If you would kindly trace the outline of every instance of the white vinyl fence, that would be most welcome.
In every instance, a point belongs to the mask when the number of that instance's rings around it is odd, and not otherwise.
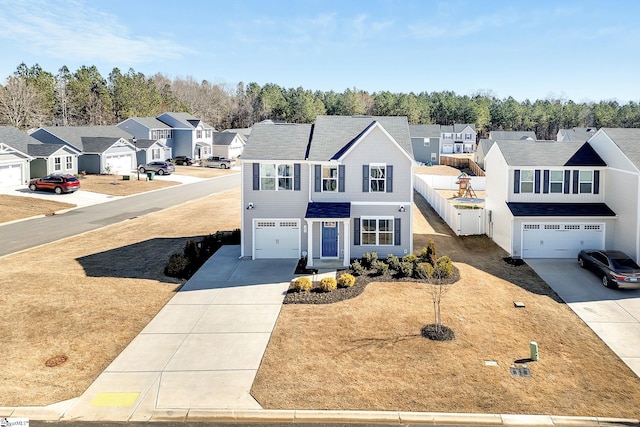
[[[472,235],[485,234],[485,209],[459,209],[455,207],[446,199],[435,190],[437,189],[454,190],[458,190],[457,178],[444,176],[422,175],[415,174],[414,185],[415,190],[421,194],[457,235]],[[474,190],[485,190],[485,177],[472,177],[471,185]]]

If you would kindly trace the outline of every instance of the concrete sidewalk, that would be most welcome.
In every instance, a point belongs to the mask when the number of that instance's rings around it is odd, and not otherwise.
[[[218,251],[183,287],[63,416],[63,420],[75,420],[144,421],[163,416],[186,415],[189,410],[210,409],[258,410],[263,408],[250,396],[250,390],[281,308],[282,302],[294,272],[297,260],[241,260],[239,246],[225,246]]]

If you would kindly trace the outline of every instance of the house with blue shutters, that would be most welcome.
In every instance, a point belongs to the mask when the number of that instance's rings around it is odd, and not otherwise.
[[[581,249],[599,249],[620,248],[615,236],[619,231],[617,208],[610,203],[617,197],[615,188],[610,186],[611,171],[601,154],[588,142],[549,142],[513,140],[496,140],[484,158],[486,174],[486,197],[485,202],[487,235],[515,258],[575,258]],[[637,205],[637,194],[634,199]]]
[[[415,164],[412,153],[410,133],[406,117],[340,116],[318,116],[313,124],[259,123],[254,126],[241,158],[242,174],[242,256],[252,258],[294,258],[307,257],[309,267],[319,260],[333,260],[347,267],[351,259],[360,257],[367,252],[377,252],[381,258],[391,254],[403,256],[413,251],[412,234],[413,172]]]

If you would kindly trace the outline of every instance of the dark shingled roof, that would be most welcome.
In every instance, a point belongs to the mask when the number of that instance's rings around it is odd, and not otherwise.
[[[136,143],[134,145],[139,149],[147,149],[149,148],[157,142],[159,141],[155,139],[136,139]],[[162,144],[160,145],[164,145],[166,144]],[[132,139],[131,142],[133,143]]]
[[[117,142],[121,138],[117,137],[80,137],[83,145],[83,153],[88,154],[100,154],[104,152]]]
[[[350,218],[350,210],[351,204],[348,202],[312,202],[308,204],[305,218]]]
[[[260,123],[253,126],[252,132],[249,138],[242,154],[242,160],[304,160],[306,157],[306,153],[312,127],[310,124],[281,124],[280,123]]]
[[[40,144],[40,141],[39,141],[22,131],[12,126],[0,126],[0,143],[3,143],[21,152],[26,155],[28,154],[28,145],[33,144]]]
[[[28,154],[33,157],[48,157],[50,156],[62,148],[66,148],[71,151],[78,153],[73,148],[65,144],[57,144],[51,143],[47,144],[41,143],[28,144]]]
[[[582,217],[607,216],[612,217],[617,215],[604,203],[535,203],[513,202],[506,202],[513,215],[517,217],[536,216]]]
[[[214,132],[213,135],[213,145],[225,146],[229,146],[235,137],[236,137],[237,133],[229,132]]]

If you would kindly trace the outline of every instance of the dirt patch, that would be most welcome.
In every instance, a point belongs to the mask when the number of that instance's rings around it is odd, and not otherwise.
[[[0,210],[0,224],[7,222],[39,215],[49,215],[57,211],[75,207],[76,205],[67,203],[38,199],[30,197],[7,195],[0,194],[0,206],[3,206]]]
[[[173,186],[179,184],[179,182],[155,179],[153,180],[147,180],[146,174],[140,174],[140,180],[137,180],[137,174],[133,173],[128,180],[124,180],[122,175],[87,175],[82,177],[80,181],[81,186],[79,191],[86,191],[117,196],[125,196]]]
[[[190,166],[183,166],[176,165],[176,169],[175,174],[195,177],[204,178],[211,178],[223,175],[226,175],[240,172],[238,170],[230,169],[208,168],[194,165]]]
[[[169,278],[163,275],[165,264],[171,253],[182,251],[187,240],[224,230],[239,228],[239,215],[228,215],[240,209],[240,189],[212,196],[19,253],[0,258],[0,311],[5,314],[0,317],[0,341],[3,345],[3,361],[0,365],[0,406],[37,406],[50,404],[79,396],[145,326],[174,294],[183,281]],[[54,367],[46,367],[48,360],[50,364],[59,363]],[[62,364],[60,355],[68,358]]]
[[[433,300],[425,284],[406,282],[371,282],[358,297],[333,304],[317,305],[288,304],[284,305],[252,389],[253,396],[267,409],[332,409],[576,415],[638,418],[637,403],[640,399],[640,380],[557,296],[527,265],[516,266],[503,261],[507,254],[484,236],[457,238],[420,195],[415,195],[419,215],[414,222],[414,249],[419,250],[433,238],[439,255],[450,255],[460,271],[460,280],[452,286],[442,302],[442,321],[455,334],[452,341],[432,341],[422,337],[422,328],[434,322]],[[516,361],[529,357],[529,341],[538,341],[541,361],[527,363],[532,373],[530,378],[511,376],[510,368]],[[525,301],[526,309],[514,308],[514,301]],[[485,366],[485,361],[497,362],[497,366]]]
[[[444,176],[459,176],[462,172],[460,170],[446,165],[434,165],[432,166],[420,166],[414,169],[414,173],[418,174],[422,174]]]

